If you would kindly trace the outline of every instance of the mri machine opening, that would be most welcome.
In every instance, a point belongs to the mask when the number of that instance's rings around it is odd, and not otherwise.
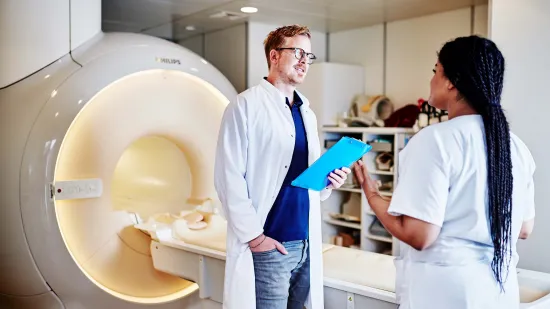
[[[151,238],[133,226],[156,214],[168,213],[178,215],[182,210],[194,208],[200,200],[214,199],[216,195],[213,186],[213,156],[220,119],[227,99],[205,85],[203,81],[181,72],[168,72],[159,70],[139,73],[125,77],[98,93],[77,116],[71,125],[61,145],[55,169],[55,182],[83,179],[101,179],[103,192],[99,198],[55,200],[55,209],[61,234],[72,257],[89,279],[102,289],[120,298],[138,302],[162,302],[174,300],[196,290],[191,282],[154,270],[149,247]]]

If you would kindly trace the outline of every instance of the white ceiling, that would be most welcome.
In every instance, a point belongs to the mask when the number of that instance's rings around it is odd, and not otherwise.
[[[226,28],[232,25],[249,21],[257,21],[273,24],[284,24],[297,23],[307,25],[310,29],[325,32],[333,32],[362,27],[396,20],[409,18],[462,8],[479,4],[486,4],[489,0],[102,0],[103,27],[104,31],[140,32],[170,39],[178,40],[198,34]],[[253,14],[246,14],[239,11],[242,6],[252,6],[258,8],[258,12]],[[210,16],[222,12],[228,12],[232,17],[213,18]],[[196,30],[190,31],[185,29],[188,25],[193,25]]]

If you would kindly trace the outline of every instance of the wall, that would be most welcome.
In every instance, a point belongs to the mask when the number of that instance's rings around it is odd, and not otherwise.
[[[458,36],[471,34],[471,9],[462,9],[418,18],[394,22],[387,24],[386,55],[386,67],[385,82],[387,95],[399,106],[410,103],[415,104],[418,98],[428,99],[429,94],[429,82],[433,75],[432,70],[437,59],[436,53],[445,41]]]
[[[485,5],[472,8],[467,8],[446,12],[364,28],[334,33],[329,35],[329,61],[352,64],[359,64],[365,67],[365,84],[366,93],[370,95],[385,94],[391,98],[397,107],[411,103],[415,103],[421,97],[427,99],[429,92],[429,84],[432,74],[432,69],[436,59],[436,53],[445,41],[457,36],[469,35],[475,32],[486,35],[487,31],[488,9]]]
[[[384,92],[384,25],[380,24],[375,26],[329,34],[329,61],[350,64],[357,64],[365,67],[365,92],[369,94],[378,94]]]
[[[246,89],[246,24],[241,24],[236,26],[215,32],[207,33],[204,38],[204,58],[215,66],[220,72],[226,76],[239,93]]]
[[[204,44],[205,36],[204,34],[200,34],[177,42],[179,44],[187,48],[202,57],[205,57],[204,52]]]
[[[269,33],[271,31],[282,25],[274,25],[255,22],[249,22],[248,27],[248,42],[249,42],[247,51],[248,55],[248,70],[247,85],[250,87],[258,84],[261,79],[268,74],[267,62],[264,51],[263,42]],[[326,34],[322,32],[312,31],[312,51],[317,57],[317,61],[320,62],[326,61],[326,54],[327,46]]]
[[[488,5],[482,5],[480,6],[475,6],[474,9],[474,17],[473,34],[475,34],[480,36],[487,37],[489,36],[488,25],[488,13],[489,15]]]
[[[534,232],[528,240],[519,242],[518,247],[520,258],[519,267],[526,268],[550,273],[550,242],[547,237],[550,233],[550,227],[546,219],[550,220],[550,209],[547,204],[550,199],[550,191],[545,188],[550,181],[550,162],[547,158],[550,151],[550,145],[545,139],[544,133],[547,129],[548,116],[550,112],[546,91],[550,77],[550,59],[547,55],[550,48],[550,36],[541,34],[541,29],[550,29],[550,1],[546,0],[515,1],[501,0],[492,0],[490,28],[491,37],[501,50],[506,60],[505,82],[503,90],[502,103],[504,107],[512,129],[529,147],[537,165],[537,170],[535,174],[535,186],[536,220]]]
[[[163,24],[157,27],[151,28],[144,31],[141,33],[148,35],[154,36],[165,39],[171,41],[172,41],[175,35],[173,25],[170,23],[166,23],[168,24]]]

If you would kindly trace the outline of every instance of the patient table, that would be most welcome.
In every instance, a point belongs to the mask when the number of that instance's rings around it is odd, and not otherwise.
[[[197,285],[199,296],[203,300],[202,308],[222,308],[225,259],[225,221],[218,215],[205,215],[205,221],[208,221],[208,227],[202,230],[190,230],[181,216],[188,214],[183,212],[179,218],[168,214],[135,226],[151,236],[151,253],[155,269],[193,282]],[[392,256],[332,245],[323,244],[324,279],[324,300],[326,309],[358,308],[379,309],[396,309],[397,305],[394,291],[395,277],[395,269]],[[550,308],[550,274],[518,269],[518,278],[520,286],[521,309],[537,309]]]

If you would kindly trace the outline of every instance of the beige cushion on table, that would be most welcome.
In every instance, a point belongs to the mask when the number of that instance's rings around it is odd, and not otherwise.
[[[173,237],[188,244],[200,246],[206,248],[223,252],[226,252],[226,229],[227,223],[221,216],[214,214],[213,215],[202,213],[205,217],[204,221],[208,224],[204,229],[196,230],[189,229],[187,221],[184,219],[175,220],[172,225],[173,233]]]
[[[338,246],[329,247],[325,246],[326,250],[323,255],[324,271],[325,278],[340,280],[360,285],[392,292],[395,290],[395,267],[393,263],[394,257],[386,255]]]

